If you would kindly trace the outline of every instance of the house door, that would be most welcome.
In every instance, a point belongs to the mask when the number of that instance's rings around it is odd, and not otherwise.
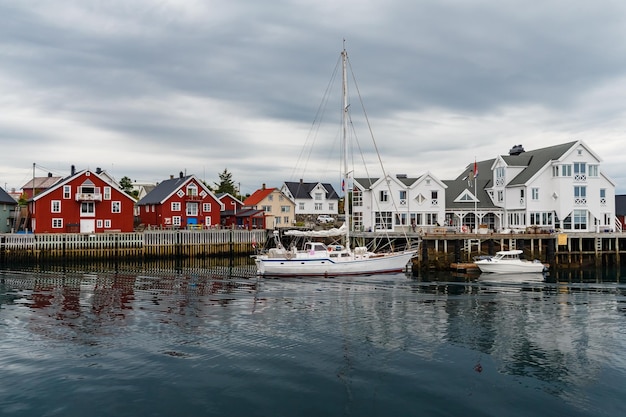
[[[81,219],[80,222],[80,233],[95,233],[95,220],[93,219]]]

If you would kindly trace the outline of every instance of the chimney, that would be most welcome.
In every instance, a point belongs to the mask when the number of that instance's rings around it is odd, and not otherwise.
[[[75,175],[76,172],[75,165],[71,165],[71,175]]]
[[[173,180],[174,179],[174,175],[170,175],[170,180]]]
[[[102,172],[102,169],[99,167],[96,168],[96,173],[99,174],[103,173]]]
[[[266,185],[264,182],[262,185],[262,190],[265,190],[266,189]]]
[[[180,178],[182,179],[183,177],[183,172],[181,171],[180,170],[179,177]]]
[[[509,150],[509,154],[510,156],[519,155],[525,151],[522,145],[520,143],[519,145],[515,145]]]
[[[49,179],[50,178],[52,177],[52,173],[49,172],[48,175]]]

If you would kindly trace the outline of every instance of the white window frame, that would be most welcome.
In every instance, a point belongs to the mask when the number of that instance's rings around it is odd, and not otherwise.
[[[171,202],[171,211],[176,212],[181,211],[181,203],[176,201],[172,201],[174,202]]]
[[[51,213],[61,213],[61,200],[52,200],[51,203]]]
[[[121,213],[122,209],[121,205],[121,201],[112,201],[111,204],[111,212],[115,214],[117,214]]]
[[[63,228],[63,218],[52,218],[52,228],[57,229],[59,229]]]

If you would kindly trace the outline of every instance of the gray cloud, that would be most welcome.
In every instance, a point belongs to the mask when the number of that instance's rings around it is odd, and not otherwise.
[[[489,159],[520,142],[529,150],[579,138],[589,143],[606,161],[607,173],[616,180],[626,177],[618,156],[624,133],[624,45],[626,6],[616,2],[568,2],[555,0],[534,4],[518,1],[360,1],[335,2],[171,1],[98,2],[62,0],[46,3],[0,1],[0,144],[6,151],[0,159],[0,182],[16,188],[22,185],[34,163],[61,169],[101,166],[117,176],[156,182],[184,169],[213,183],[226,167],[247,193],[265,183],[272,186],[304,176],[303,167],[310,169],[306,179],[337,181],[329,150],[336,149],[336,124],[320,132],[315,144],[321,149],[297,161],[346,37],[352,68],[387,170],[415,175],[429,171],[443,179],[452,178],[475,157]],[[329,120],[340,103],[333,98],[326,116]],[[622,181],[617,181],[618,192],[626,192]]]

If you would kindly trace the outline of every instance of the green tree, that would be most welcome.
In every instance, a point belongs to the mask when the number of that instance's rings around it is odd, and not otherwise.
[[[232,174],[225,169],[219,176],[220,182],[213,183],[217,186],[212,189],[216,193],[228,193],[238,198],[238,191],[235,183],[232,178]]]
[[[125,191],[127,194],[132,195],[133,188],[133,184],[131,179],[129,177],[125,176],[120,180],[119,184],[123,191]]]

